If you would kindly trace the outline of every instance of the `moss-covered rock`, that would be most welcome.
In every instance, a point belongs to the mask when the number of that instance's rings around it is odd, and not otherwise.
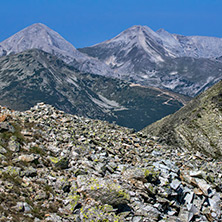
[[[61,169],[67,169],[69,164],[69,159],[65,157],[63,158],[61,158],[51,157],[50,159],[55,166],[56,168]]]

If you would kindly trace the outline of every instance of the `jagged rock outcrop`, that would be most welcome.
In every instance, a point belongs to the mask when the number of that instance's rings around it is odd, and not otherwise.
[[[144,129],[143,131],[149,134],[157,136],[163,141],[169,145],[176,147],[183,147],[188,149],[192,151],[198,151],[205,152],[206,154],[215,158],[222,158],[222,124],[221,126],[222,118],[222,81],[221,81],[194,99],[185,106],[175,113],[160,120],[152,124]]]
[[[99,121],[66,114],[48,105],[41,103],[25,112],[19,112],[0,107],[0,221],[56,221],[60,222],[83,221],[173,221],[177,222],[192,221],[221,221],[222,175],[222,163],[209,158],[198,152],[190,152],[159,145],[155,140],[142,133],[133,133],[129,129]]]

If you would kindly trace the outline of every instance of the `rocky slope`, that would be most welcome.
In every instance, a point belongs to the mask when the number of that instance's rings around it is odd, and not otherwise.
[[[78,51],[72,44],[68,42],[61,36],[56,32],[51,29],[45,25],[40,23],[36,23],[24,29],[17,33],[0,43],[0,56],[3,56],[17,53],[32,49],[39,49],[49,53],[56,56],[61,59],[67,63],[72,65],[79,70],[92,73],[104,75],[109,75],[112,71],[107,65],[94,58],[91,58],[84,54]]]
[[[144,129],[143,131],[147,133],[152,135],[159,136],[161,140],[170,145],[177,147],[181,147],[186,148],[190,150],[198,150],[214,157],[215,158],[221,158],[222,154],[222,128],[221,124],[222,118],[222,111],[221,107],[222,103],[222,81],[221,81],[194,99],[189,103],[174,114],[170,115],[151,125]]]
[[[105,122],[69,115],[57,110],[51,106],[41,103],[25,112],[12,111],[0,106],[0,124],[0,221],[55,221],[59,222],[78,221],[169,221],[173,222],[196,221],[221,221],[221,208],[222,188],[221,177],[222,167],[221,163],[209,158],[198,152],[190,152],[168,147],[162,146],[141,132],[133,134],[130,130]]]
[[[145,85],[151,85],[157,87],[170,89],[177,92],[192,96],[196,95],[202,91],[207,87],[211,86],[221,78],[222,68],[222,64],[220,60],[216,60],[216,57],[221,57],[222,39],[210,37],[192,36],[183,36],[169,33],[162,29],[155,32],[146,26],[134,26],[124,31],[114,38],[90,47],[79,49],[82,52],[92,57],[97,58],[111,67],[116,72],[113,72],[112,76]]]
[[[145,88],[118,80],[96,75],[82,73],[78,71],[71,66],[66,65],[64,62],[49,54],[39,50],[35,49],[0,58],[0,104],[18,110],[25,110],[33,106],[38,102],[45,102],[69,113],[76,114],[92,118],[107,120],[111,122],[114,121],[121,125],[137,129],[138,130],[143,128],[147,125],[177,110],[185,103],[187,98],[170,92],[149,87]]]

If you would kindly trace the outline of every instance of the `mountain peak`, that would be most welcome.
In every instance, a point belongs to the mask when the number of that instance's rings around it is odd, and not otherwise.
[[[127,33],[129,32],[134,33],[135,31],[135,34],[139,34],[139,33],[144,31],[145,32],[149,32],[153,34],[154,33],[155,33],[152,29],[147,26],[137,25],[135,25],[131,27],[122,32],[123,33]]]
[[[72,65],[76,68],[82,71],[87,72],[99,74],[103,74],[108,75],[112,70],[106,65],[94,58],[91,58],[84,54],[78,51],[72,44],[67,41],[58,33],[51,29],[47,26],[41,23],[36,23],[29,26],[22,30],[0,43],[0,56],[4,56],[6,55],[19,53],[27,50],[34,49],[39,49],[56,56],[61,59],[65,62]]]
[[[47,28],[49,29],[49,27],[42,23],[35,23],[31,25],[26,28],[36,27]]]
[[[41,23],[35,23],[33,24],[29,27],[34,26],[32,27],[36,26],[43,27],[47,27],[45,24]]]
[[[135,42],[141,45],[141,40],[144,47],[145,42],[144,42],[147,37],[152,39],[154,40],[159,38],[157,34],[151,29],[147,26],[135,25],[125,30],[118,35],[114,38],[110,40],[106,41],[108,42],[113,41],[119,41],[124,42],[128,44],[128,42],[134,40],[134,42]]]
[[[114,39],[120,37],[125,36],[126,38],[129,37],[138,35],[139,31],[140,33],[143,28],[144,27],[139,25],[135,25],[121,32],[119,35],[114,38]]]
[[[47,26],[45,24],[39,23],[35,23],[23,29],[12,36],[25,35],[27,36],[32,34],[33,35],[33,39],[31,39],[36,41],[37,41],[37,40],[40,36],[41,35],[55,35],[60,38],[62,38],[58,33],[51,29]]]
[[[164,33],[168,33],[168,34],[170,33],[165,30],[166,29],[161,28],[159,29],[155,32],[159,34]]]
[[[77,54],[81,54],[75,49],[75,47],[68,42],[60,35],[45,25],[41,23],[36,23],[34,24],[29,26],[18,32],[12,36],[0,43],[1,49],[2,49],[0,52],[0,56],[5,55],[7,55],[11,53],[15,54],[23,51],[36,48],[44,51],[50,53],[57,55],[64,55],[65,61],[69,61],[71,57],[72,57]]]
[[[27,27],[20,31],[26,32],[31,30],[40,31],[45,30],[51,32],[56,32],[51,29],[46,25],[42,23],[35,23]]]
[[[126,32],[128,30],[133,30],[137,31],[143,29],[144,26],[140,25],[135,25],[127,29],[126,28]]]

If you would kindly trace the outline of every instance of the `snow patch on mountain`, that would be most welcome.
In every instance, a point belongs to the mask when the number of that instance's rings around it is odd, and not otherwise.
[[[99,94],[98,95],[101,100],[112,108],[115,110],[113,111],[118,111],[127,110],[127,108],[124,108],[126,107],[120,105],[120,104],[113,100],[110,100],[103,96]]]
[[[99,99],[95,98],[90,95],[89,95],[92,101],[100,107],[103,108],[110,110],[117,111],[127,110],[128,109],[124,107],[120,105],[120,104],[113,100],[110,100],[103,96],[99,94],[98,95]]]
[[[81,89],[79,85],[77,83],[78,80],[77,79],[75,76],[72,76],[72,79],[71,77],[67,77],[66,80],[67,82],[73,85],[78,89]]]
[[[178,71],[172,71],[174,72],[170,72],[169,75],[177,75],[178,73]]]

